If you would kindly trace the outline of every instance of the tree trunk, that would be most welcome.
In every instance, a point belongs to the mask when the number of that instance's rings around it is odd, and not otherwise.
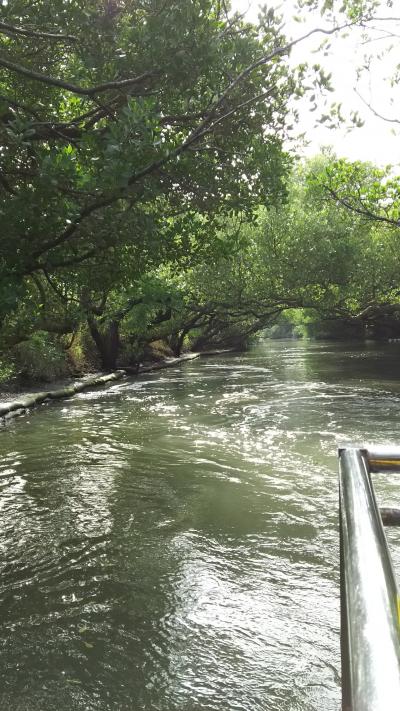
[[[174,334],[170,336],[169,341],[169,345],[175,357],[179,357],[181,354],[184,339],[187,332],[184,330]]]
[[[116,369],[120,346],[119,331],[119,322],[115,320],[109,322],[104,329],[100,330],[95,320],[92,316],[88,316],[88,324],[90,332],[95,343],[100,356],[102,370],[107,371],[111,371]]]

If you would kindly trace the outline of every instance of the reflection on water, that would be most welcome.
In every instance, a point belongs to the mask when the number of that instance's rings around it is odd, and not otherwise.
[[[52,404],[0,431],[0,564],[0,668],[1,675],[0,706],[5,711],[99,711],[140,709],[166,711],[337,711],[340,695],[336,447],[338,441],[399,442],[399,346],[308,344],[292,342],[263,343],[248,354],[190,362],[183,366],[81,395],[60,405]],[[379,478],[377,489],[388,505],[398,503],[398,478],[392,474]],[[400,541],[396,531],[389,532],[395,563],[400,562]]]

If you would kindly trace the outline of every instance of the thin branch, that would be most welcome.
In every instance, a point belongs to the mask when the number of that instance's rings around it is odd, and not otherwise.
[[[60,129],[60,130],[67,129],[81,123],[87,119],[91,119],[90,124],[91,126],[99,120],[105,116],[104,111],[97,107],[96,107],[88,111],[75,117],[69,121],[65,122],[47,121],[43,121],[39,120],[31,124],[29,128],[36,128],[41,127],[46,128],[50,127]],[[114,103],[110,102],[110,106]]]
[[[13,196],[17,194],[15,190],[12,187],[2,171],[0,171],[0,183],[6,191],[8,193]]]
[[[3,58],[0,58],[0,65],[11,71],[22,75],[34,80],[53,86],[58,86],[78,95],[91,96],[113,89],[122,89],[142,82],[146,79],[156,76],[159,72],[151,71],[147,71],[136,77],[132,77],[127,79],[111,81],[91,87],[82,87],[63,80],[55,78],[36,72],[16,63],[11,62]],[[315,34],[320,34],[331,35],[341,30],[354,25],[356,22],[341,25],[330,29],[316,28],[281,47],[277,47],[273,51],[257,60],[242,71],[227,87],[213,107],[213,115],[223,103],[228,94],[239,84],[245,79],[256,69],[264,65],[275,57],[282,56],[289,53],[291,49],[299,43],[307,39]]]
[[[339,196],[338,193],[331,188],[326,185],[326,190],[331,196],[343,206],[347,209],[355,213],[374,221],[381,222],[385,223],[398,228],[400,227],[400,220],[397,220],[377,214],[366,208],[353,205],[347,200]]]
[[[119,322],[125,318],[128,314],[134,307],[143,303],[145,298],[142,296],[135,298],[129,299],[125,306],[117,311],[114,312],[99,319],[99,323],[104,323],[108,319]]]
[[[258,95],[247,100],[238,105],[234,106],[231,110],[224,114],[214,121],[212,123],[204,132],[199,135],[199,138],[205,135],[213,130],[217,125],[225,120],[235,113],[240,109],[250,105],[258,102],[262,99],[268,97],[275,88],[276,87],[272,87],[264,92],[263,92]]]
[[[365,308],[360,312],[351,317],[355,320],[366,320],[370,317],[375,317],[397,313],[400,309],[400,304],[391,304],[388,303],[384,304],[374,304],[370,305]]]
[[[147,71],[140,75],[126,79],[111,81],[91,87],[82,87],[63,80],[55,78],[36,72],[16,63],[11,62],[3,58],[0,58],[0,65],[12,72],[28,77],[30,79],[52,86],[60,87],[78,95],[91,97],[97,94],[113,89],[123,89],[140,83],[157,74],[153,71]]]
[[[244,19],[247,13],[249,8],[241,14],[237,13],[230,19],[228,15],[226,9],[225,9],[227,25],[224,29],[218,36],[219,40],[224,38],[231,30],[237,23]]]
[[[77,42],[78,38],[72,35],[65,34],[61,34],[37,31],[26,28],[17,27],[4,22],[0,22],[0,33],[6,34],[10,36],[16,35],[21,35],[29,37],[38,38],[48,39],[58,41]]]
[[[45,292],[42,284],[39,277],[35,274],[31,274],[33,275],[31,277],[38,291],[41,300],[43,305],[45,305],[47,301]]]
[[[65,350],[69,350],[72,346],[74,342],[77,335],[77,331],[74,331],[72,334],[70,341],[65,346]]]
[[[90,306],[91,311],[97,316],[101,316],[104,312],[109,294],[105,291],[102,296],[101,300],[99,304],[93,304],[93,302]]]
[[[176,124],[184,124],[192,122],[205,117],[205,111],[200,111],[192,114],[180,114],[164,115],[160,117],[159,122],[161,125]]]
[[[372,18],[374,22],[376,21],[380,21],[384,22],[389,21],[400,22],[400,17],[375,17],[375,16]]]
[[[35,251],[32,256],[36,259],[49,250],[62,244],[70,238],[82,221],[98,210],[104,207],[108,207],[122,197],[121,192],[117,195],[113,194],[107,198],[102,198],[87,206],[79,214],[71,223],[65,231],[58,237],[43,244],[40,249]],[[67,264],[64,262],[63,266]]]
[[[16,101],[10,97],[4,94],[0,94],[0,99],[6,102],[11,108],[21,110],[29,114],[38,120],[40,120],[40,117],[37,111],[31,107]]]
[[[376,42],[380,41],[394,38],[399,39],[400,35],[394,34],[395,33],[386,32],[385,34],[377,37],[373,37],[366,39],[360,43],[361,45],[362,46]],[[383,31],[378,28],[374,28],[378,31]]]
[[[91,257],[95,255],[98,251],[98,247],[94,247],[81,254],[76,255],[68,259],[63,260],[56,262],[52,262],[48,267],[54,269],[58,269],[82,263]],[[40,263],[32,264],[31,268],[27,270],[23,273],[27,275],[37,270],[43,270],[44,265]]]
[[[60,300],[66,303],[73,302],[79,303],[79,300],[74,297],[68,297],[68,295],[59,290],[58,286],[55,285],[50,276],[46,267],[42,265],[42,271],[44,275],[47,282],[52,290],[57,296]]]
[[[222,105],[230,92],[256,69],[264,65],[276,57],[288,54],[294,46],[316,34],[320,34],[331,35],[343,29],[353,26],[357,22],[351,22],[329,29],[319,28],[315,28],[303,35],[281,47],[277,47],[273,51],[257,60],[243,70],[227,87],[218,100],[214,105],[212,113],[214,116],[216,110]]]
[[[376,111],[363,97],[354,86],[354,90],[357,95],[364,104],[375,116],[385,121],[386,122],[400,124],[400,120],[383,116],[383,115]]]

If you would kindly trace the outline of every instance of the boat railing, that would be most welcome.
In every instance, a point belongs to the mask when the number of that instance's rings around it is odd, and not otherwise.
[[[400,449],[367,447],[363,448],[339,448],[340,532],[341,643],[342,669],[342,711],[387,711],[400,708],[400,610],[397,584],[383,525],[400,525],[400,509],[378,509],[371,474],[375,472],[400,471]]]

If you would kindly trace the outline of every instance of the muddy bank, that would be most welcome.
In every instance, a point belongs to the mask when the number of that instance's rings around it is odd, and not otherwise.
[[[149,372],[174,366],[199,357],[201,355],[214,355],[214,353],[193,353],[185,354],[179,357],[170,357],[157,362],[142,365],[137,368],[120,369],[108,374],[101,373],[86,377],[74,382],[66,382],[62,387],[50,389],[18,393],[8,393],[0,394],[0,422],[4,423],[17,416],[21,415],[47,401],[56,400],[72,397],[77,393],[128,377],[136,377]]]

